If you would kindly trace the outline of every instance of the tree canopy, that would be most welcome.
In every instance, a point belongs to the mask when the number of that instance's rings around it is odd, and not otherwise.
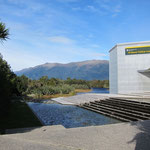
[[[0,41],[4,41],[4,40],[8,39],[9,35],[9,29],[7,29],[5,24],[2,22],[0,22]]]

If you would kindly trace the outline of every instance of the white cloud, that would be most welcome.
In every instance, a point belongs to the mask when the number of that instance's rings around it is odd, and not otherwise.
[[[63,2],[76,2],[80,0],[58,0],[56,1]]]
[[[99,8],[103,9],[104,12],[110,14],[114,17],[118,15],[121,11],[121,2],[116,0],[100,0],[102,1],[99,0],[94,1],[96,2],[97,5],[98,3]]]
[[[117,16],[118,16],[118,15],[121,11],[121,5],[117,5],[113,8],[112,13],[113,13],[112,16],[113,18]]]
[[[98,11],[97,10],[94,6],[90,5],[89,6],[88,4],[87,9],[94,11]]]
[[[93,12],[98,12],[99,10],[93,6],[91,5],[89,5],[84,9],[89,10]]]
[[[94,44],[92,44],[91,47],[96,48],[100,48],[100,45]]]
[[[95,13],[98,13],[100,15],[105,15],[105,12],[101,10],[101,9],[96,7],[92,5],[87,5],[89,6],[86,6],[84,10],[87,11]]]
[[[98,49],[93,47],[90,48],[89,46],[84,48],[80,46],[75,44],[67,45],[65,44],[60,46],[60,45],[56,43],[57,44],[52,45],[47,42],[45,41],[47,40],[41,40],[41,42],[37,42],[40,44],[38,46],[36,42],[34,45],[36,46],[32,47],[33,48],[21,46],[13,42],[9,42],[9,41],[4,44],[4,46],[0,45],[0,52],[8,62],[10,64],[14,71],[19,70],[25,68],[32,67],[40,64],[44,64],[46,62],[53,62],[68,63],[74,61],[78,61],[96,59],[106,59],[107,57],[107,55],[103,53],[99,50],[95,50]],[[58,43],[58,38],[56,38],[57,40]],[[92,45],[95,46],[97,45]]]
[[[17,4],[25,4],[25,1],[23,0],[6,0],[10,3],[19,5]]]
[[[41,3],[35,2],[32,0],[9,0],[7,1],[11,4],[14,4],[18,6],[24,6],[24,9],[21,11],[26,10],[26,12],[29,11],[36,12],[42,10],[44,7]],[[21,14],[20,15],[21,17]]]
[[[75,42],[71,39],[63,36],[51,36],[53,37],[49,37],[50,42],[64,44],[72,44]]]
[[[105,9],[108,10],[110,10],[110,6],[107,4],[101,4],[100,6]]]
[[[19,30],[19,31],[28,29],[29,27],[29,25],[24,23],[16,22],[7,21],[8,28],[9,27],[11,27],[11,30],[15,31]]]
[[[82,9],[79,7],[75,7],[71,9],[74,11],[78,11]]]
[[[101,59],[103,57],[108,56],[106,54],[102,53],[96,53],[92,52],[94,53],[88,53],[94,57],[92,58]]]
[[[121,5],[118,4],[118,6],[117,4],[113,10],[115,13],[119,13],[121,10]]]
[[[86,52],[86,56],[84,53],[80,54],[84,56],[81,57],[84,58],[87,60],[98,59],[103,60],[101,59],[106,59],[107,55],[108,54],[102,53],[94,52],[91,50],[87,50]]]
[[[3,57],[8,63],[9,65],[10,63],[11,67],[13,70],[14,71],[20,70],[24,68],[36,66],[36,65],[44,63],[44,62],[41,58],[41,57],[36,54],[22,50],[18,50],[18,48],[13,46],[13,47],[10,48],[9,46],[2,46],[1,44],[0,49],[1,47],[1,51],[0,53],[2,53]]]

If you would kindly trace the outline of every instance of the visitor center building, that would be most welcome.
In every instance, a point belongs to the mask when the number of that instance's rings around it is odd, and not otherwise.
[[[110,89],[110,93],[118,94],[137,93],[150,92],[150,41],[147,41],[143,42],[138,42],[128,43],[118,44],[113,47],[110,51],[109,73]]]

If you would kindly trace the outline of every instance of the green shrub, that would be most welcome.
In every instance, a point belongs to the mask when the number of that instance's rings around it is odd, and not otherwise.
[[[67,85],[52,86],[49,86],[45,85],[47,86],[42,86],[37,88],[31,89],[33,90],[29,92],[40,95],[46,95],[61,94],[69,94],[72,90],[73,92],[75,88],[71,86]]]
[[[82,84],[73,84],[72,87],[74,87],[76,89],[90,89],[89,86]]]

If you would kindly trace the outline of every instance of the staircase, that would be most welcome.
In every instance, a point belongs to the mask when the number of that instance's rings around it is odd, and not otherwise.
[[[108,99],[97,101],[91,102],[78,105],[79,107],[84,108],[88,110],[94,111],[94,112],[102,114],[125,122],[135,121],[146,120],[150,120],[150,103],[136,101],[132,100],[128,100],[119,98],[110,98]]]

